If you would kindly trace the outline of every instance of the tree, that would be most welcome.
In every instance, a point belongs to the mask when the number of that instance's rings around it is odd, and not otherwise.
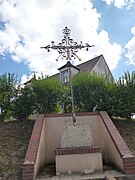
[[[17,84],[17,77],[16,79],[15,74],[8,73],[8,74],[6,73],[0,76],[0,103],[1,113],[2,119],[7,118],[5,117],[10,117],[11,111],[11,107],[14,96],[16,84]]]
[[[62,89],[60,98],[60,102],[61,110],[65,113],[71,112],[72,111],[72,107],[71,94],[69,83],[67,84],[62,86]]]
[[[16,89],[16,96],[14,98],[12,106],[12,113],[13,117],[14,117],[21,121],[26,120],[30,114],[31,115],[35,110],[36,106],[36,98],[35,94],[34,94],[32,89],[31,86],[27,86],[23,88],[18,87],[18,89]]]
[[[132,72],[131,74],[128,72],[118,79],[116,86],[114,90],[114,111],[112,112],[114,116],[118,116],[127,118],[131,118],[132,114],[135,113],[135,92],[135,72]]]
[[[57,106],[59,105],[61,90],[61,85],[59,81],[55,79],[49,77],[45,77],[47,78],[39,80],[33,82],[32,89],[33,87],[33,92],[35,93],[36,97],[36,107],[38,112],[41,113],[49,113],[57,111]]]
[[[93,111],[93,108],[97,105],[100,109],[101,110],[105,110],[109,112],[111,111],[111,87],[112,85],[101,76],[97,76],[99,75],[95,74],[96,73],[90,74],[86,72],[81,72],[74,76],[73,81],[73,87],[74,93],[75,103],[77,106],[79,111]]]

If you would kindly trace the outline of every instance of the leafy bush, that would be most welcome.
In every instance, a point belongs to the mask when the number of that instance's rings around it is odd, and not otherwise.
[[[2,75],[0,75],[0,104],[1,114],[1,118],[2,120],[6,118],[9,118],[11,114],[11,107],[12,101],[14,97],[15,93],[15,89],[17,82],[17,77],[16,79],[15,74],[5,73]]]
[[[47,77],[47,78],[35,81],[34,82],[32,86],[34,92],[36,96],[36,108],[39,113],[49,113],[54,112],[59,108],[55,108],[59,105],[61,90],[61,85],[59,81],[55,79]]]
[[[21,88],[20,90],[19,87],[16,91],[16,96],[13,101],[12,108],[12,113],[13,117],[14,117],[21,121],[26,120],[28,116],[34,112],[36,104],[35,105],[36,101],[36,97],[34,93],[33,92],[31,87],[24,87],[26,88]]]
[[[96,74],[90,74],[86,72],[79,72],[73,79],[73,85],[74,93],[75,103],[77,106],[79,111],[93,111],[93,109],[96,105],[102,110],[110,111],[111,95],[111,88],[112,84],[111,84],[104,79],[104,77],[99,76]]]

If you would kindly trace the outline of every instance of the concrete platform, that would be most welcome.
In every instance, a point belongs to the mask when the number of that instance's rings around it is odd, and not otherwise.
[[[135,175],[126,175],[121,172],[118,171],[113,169],[109,166],[104,165],[104,171],[99,173],[98,171],[98,173],[94,173],[86,175],[79,173],[81,174],[70,174],[72,175],[64,174],[60,174],[56,176],[55,173],[56,173],[55,170],[55,165],[49,165],[45,167],[41,173],[36,179],[37,180],[135,180]]]

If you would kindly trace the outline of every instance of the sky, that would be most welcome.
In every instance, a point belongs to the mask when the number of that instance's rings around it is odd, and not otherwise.
[[[67,26],[71,31],[70,37],[74,39],[77,43],[83,42],[83,44],[87,43],[94,46],[87,51],[83,49],[76,54],[80,57],[83,63],[84,62],[102,54],[104,57],[115,79],[117,79],[122,76],[125,72],[129,71],[130,73],[135,70],[135,0],[61,0],[11,0],[0,0],[0,76],[6,72],[15,73],[22,83],[26,82],[31,77],[33,73],[48,75],[52,75],[58,72],[57,69],[66,63],[66,59],[59,59],[58,63],[56,60],[59,55],[57,51],[52,50],[48,52],[44,49],[39,48],[42,46],[50,45],[53,40],[56,46],[63,38],[62,30]],[[74,65],[80,64],[80,60],[76,59],[72,61]]]

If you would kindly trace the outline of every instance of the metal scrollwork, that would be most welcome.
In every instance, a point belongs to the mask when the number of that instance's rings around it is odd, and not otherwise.
[[[63,36],[64,37],[59,44],[58,42],[58,45],[55,45],[55,42],[53,41],[52,40],[51,45],[48,45],[44,47],[40,47],[43,48],[45,48],[49,53],[50,49],[57,50],[59,54],[59,56],[56,60],[57,62],[60,57],[63,58],[61,59],[66,58],[66,60],[71,60],[72,58],[81,60],[77,55],[76,53],[83,48],[86,48],[87,52],[91,46],[92,48],[93,46],[94,45],[90,45],[87,43],[84,45],[83,45],[81,40],[79,45],[77,42],[76,42],[71,38],[70,37],[71,30],[66,27],[62,30]]]

